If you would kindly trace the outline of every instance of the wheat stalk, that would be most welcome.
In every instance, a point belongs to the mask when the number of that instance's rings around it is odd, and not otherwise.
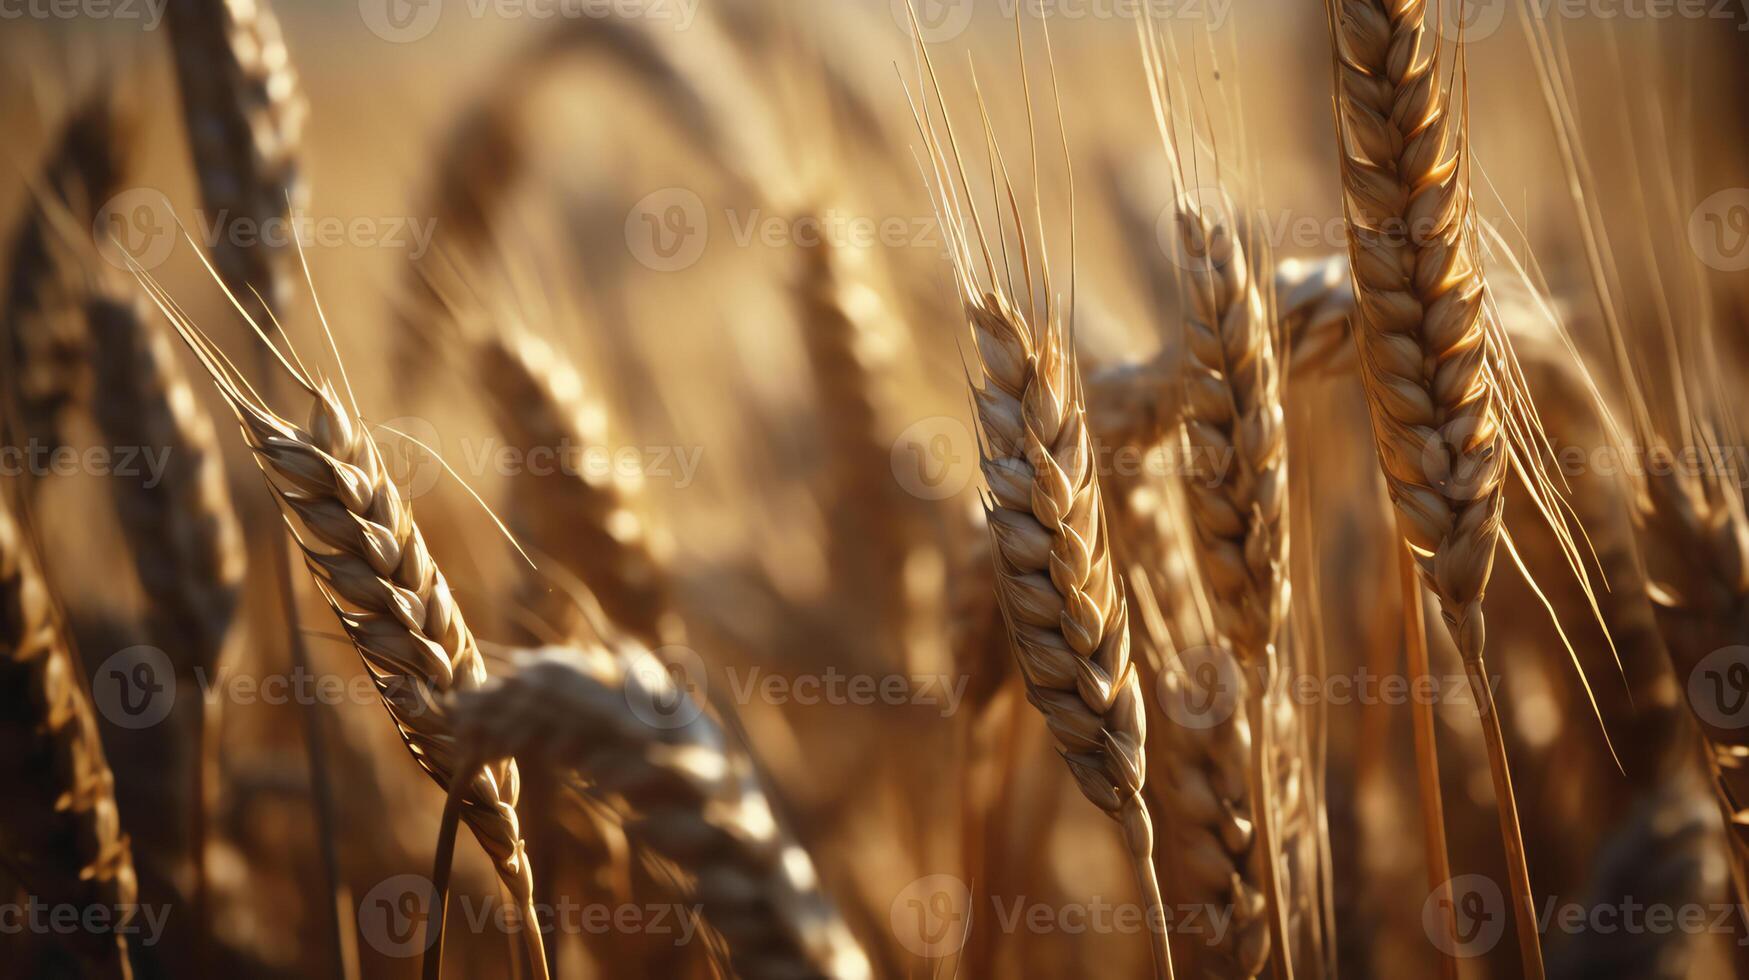
[[[647,650],[630,641],[576,648],[547,648],[520,655],[516,672],[484,689],[457,694],[453,711],[458,736],[487,755],[515,755],[576,772],[596,792],[615,800],[624,813],[628,837],[672,861],[694,878],[704,916],[727,942],[732,969],[746,979],[815,977],[856,980],[873,976],[869,961],[826,895],[805,850],[782,829],[747,759],[735,751],[716,722],[677,688],[667,669]]]
[[[92,977],[131,978],[125,934],[135,903],[136,882],[128,839],[122,831],[113,791],[113,778],[104,755],[91,703],[87,699],[80,667],[62,629],[24,533],[5,506],[0,503],[0,692],[4,692],[5,777],[10,788],[7,805],[0,809],[0,863],[36,899],[47,905],[79,909],[81,923],[89,909],[103,909],[113,915],[109,929],[78,928],[63,935]]]
[[[1438,35],[1429,28],[1424,0],[1329,0],[1336,78],[1336,106],[1351,262],[1356,292],[1355,336],[1381,464],[1401,533],[1412,548],[1421,577],[1439,601],[1442,616],[1465,664],[1489,751],[1524,972],[1535,979],[1543,975],[1540,940],[1502,733],[1487,678],[1482,600],[1501,533],[1501,510],[1510,449],[1501,416],[1508,410],[1497,365],[1482,272],[1476,256],[1469,194],[1462,167],[1465,119],[1453,115],[1439,77]]]
[[[293,353],[290,363],[274,349],[292,380],[313,401],[307,426],[276,415],[214,344],[148,276],[140,276],[150,294],[200,360],[234,414],[318,588],[359,653],[400,736],[420,767],[445,789],[457,778],[470,779],[461,814],[486,852],[522,919],[531,961],[545,971],[540,935],[533,922],[532,881],[515,806],[520,784],[514,759],[466,775],[456,772],[462,752],[440,695],[480,687],[487,676],[482,655],[442,572],[430,554],[409,505],[390,478],[380,450],[330,382],[311,375]]]

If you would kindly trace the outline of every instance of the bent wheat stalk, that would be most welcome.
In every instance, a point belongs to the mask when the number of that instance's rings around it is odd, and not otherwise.
[[[532,880],[515,806],[520,786],[514,759],[466,775],[456,773],[460,749],[441,694],[478,687],[487,679],[482,655],[443,574],[428,551],[410,506],[390,478],[379,449],[361,424],[356,409],[343,404],[333,384],[308,372],[292,351],[290,361],[271,347],[292,380],[312,401],[308,424],[300,425],[275,414],[229,360],[148,276],[141,281],[205,368],[234,414],[317,586],[360,655],[397,730],[418,765],[445,789],[458,777],[470,780],[461,814],[488,855],[521,918],[531,962],[544,974],[545,959],[532,905]]]
[[[1540,939],[1504,741],[1487,674],[1482,600],[1501,533],[1501,510],[1510,449],[1502,424],[1508,380],[1495,370],[1497,354],[1473,232],[1470,196],[1462,168],[1465,119],[1453,114],[1439,75],[1438,41],[1425,0],[1327,0],[1334,47],[1337,125],[1356,307],[1354,330],[1378,453],[1400,532],[1411,546],[1421,577],[1438,599],[1443,618],[1465,664],[1487,743],[1525,977],[1543,977]]]
[[[91,976],[126,980],[132,976],[126,938],[136,899],[135,876],[128,839],[122,832],[113,792],[113,784],[79,666],[57,619],[46,585],[29,550],[28,540],[4,503],[0,502],[0,723],[0,737],[7,747],[0,773],[9,788],[7,804],[0,808],[0,864],[35,900],[53,908],[79,909],[81,923],[96,909],[112,927],[55,930]]]
[[[735,750],[717,723],[676,686],[669,670],[646,649],[629,642],[573,648],[547,648],[520,655],[516,672],[481,690],[458,692],[452,713],[459,737],[482,757],[515,755],[572,771],[623,809],[627,835],[692,875],[706,920],[725,938],[734,973],[750,980],[815,977],[836,980],[866,980],[873,975],[868,959],[828,898],[805,850],[780,826],[748,759]]]

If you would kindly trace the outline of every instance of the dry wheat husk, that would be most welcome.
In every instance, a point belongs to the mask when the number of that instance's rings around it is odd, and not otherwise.
[[[79,928],[59,935],[92,977],[131,978],[125,929],[136,902],[136,880],[127,836],[123,833],[114,797],[112,774],[106,761],[80,667],[70,647],[24,533],[5,506],[0,503],[0,692],[5,692],[0,724],[9,750],[4,754],[8,797],[0,812],[0,864],[40,903],[77,909],[83,923],[88,909],[106,909],[111,927],[100,929]]]

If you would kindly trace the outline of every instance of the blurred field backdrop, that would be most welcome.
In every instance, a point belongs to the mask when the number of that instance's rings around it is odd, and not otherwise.
[[[1153,967],[1124,840],[1083,795],[1023,692],[996,601],[968,376],[980,377],[927,183],[931,160],[906,98],[933,104],[899,0],[480,0],[296,0],[275,8],[300,95],[252,139],[255,164],[290,162],[307,269],[359,406],[495,677],[517,673],[519,649],[623,631],[649,647],[738,746],[876,976],[1146,976]],[[1507,527],[1555,617],[1502,549],[1487,595],[1488,644],[1550,976],[1733,976],[1749,959],[1720,804],[1743,701],[1700,704],[1713,681],[1749,691],[1743,565],[1741,384],[1749,375],[1743,270],[1749,267],[1749,12],[1710,4],[1555,4],[1542,8],[1584,170],[1570,177],[1516,4],[1492,0],[1428,12],[1446,52],[1438,83],[1461,89],[1476,212],[1531,274],[1491,253],[1488,271],[1546,430],[1597,611],[1518,480],[1507,481]],[[252,0],[159,0],[0,3],[6,228],[55,214],[37,267],[9,232],[6,446],[112,447],[64,467],[7,461],[7,497],[85,675],[78,692],[101,734],[147,926],[128,943],[133,976],[418,976],[444,790],[411,761],[360,659],[308,573],[275,542],[284,528],[228,407],[155,306],[144,317],[208,414],[237,524],[234,617],[213,596],[165,609],[186,564],[138,557],[171,504],[118,465],[125,447],[187,452],[153,436],[125,442],[131,333],[103,335],[81,296],[144,295],[102,227],[256,384],[279,372],[175,224],[202,241],[215,218],[193,165],[171,45],[181,23],[250,23]],[[1272,974],[1521,976],[1487,757],[1456,649],[1427,598],[1439,771],[1460,935],[1454,951],[1426,873],[1395,529],[1345,328],[1330,366],[1286,371],[1290,610],[1276,766],[1291,955],[1269,957]],[[1174,190],[1137,44],[1136,5],[1107,0],[1046,2],[1053,68],[1034,6],[1010,0],[921,0],[917,12],[985,222],[1000,212],[975,92],[1065,302],[1071,192],[1057,127],[1074,168],[1074,343],[1099,445],[1102,419],[1173,400],[1151,386],[1185,343],[1185,278],[1173,255]],[[1181,55],[1172,67],[1187,159],[1215,153],[1255,279],[1326,266],[1332,304],[1346,291],[1348,243],[1332,108],[1332,42],[1323,4],[1204,0],[1153,8]],[[695,923],[697,864],[571,824],[617,825],[625,799],[579,806],[537,761],[522,756],[522,821],[556,977],[795,975],[729,948],[794,911],[752,894],[743,921]],[[1248,902],[1199,902],[1194,881],[1258,875],[1243,772],[1198,771],[1196,726],[1167,713],[1172,681],[1146,683],[1149,802],[1179,976],[1249,976],[1271,929]],[[1727,555],[1706,607],[1724,633],[1706,670],[1674,658],[1638,476],[1593,398],[1629,427],[1637,390],[1679,450],[1703,429],[1720,452],[1710,541]],[[1183,651],[1219,643],[1179,515],[1189,474],[1109,455],[1097,464],[1137,646]],[[491,860],[461,833],[443,947],[445,976],[512,976],[520,942],[489,917],[505,903]],[[101,201],[64,202],[47,166],[68,120],[106,103],[113,118],[101,146],[122,162]],[[208,250],[277,252],[278,310],[299,355],[340,382],[308,288],[284,236]],[[8,976],[116,975],[52,929],[0,925]],[[1600,307],[1573,186],[1607,239],[1622,358]],[[516,372],[549,378],[588,446],[541,422]],[[213,621],[216,671],[187,672],[172,645]],[[261,392],[289,420],[306,423],[306,397],[281,376]],[[34,892],[21,837],[0,860],[19,903]],[[69,292],[33,311],[17,299],[39,279]],[[706,833],[678,849],[708,867],[722,842]],[[687,794],[661,782],[652,807],[686,807]],[[1679,569],[1713,560],[1666,538]],[[19,764],[18,778],[52,784],[55,766]],[[744,811],[708,824],[755,836]],[[1146,442],[1179,446],[1176,419]],[[1040,147],[1029,163],[1029,95]]]

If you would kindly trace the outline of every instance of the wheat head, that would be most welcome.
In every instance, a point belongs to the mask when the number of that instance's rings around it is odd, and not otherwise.
[[[545,648],[520,655],[516,672],[481,690],[458,693],[453,711],[458,734],[469,744],[490,755],[513,754],[575,772],[595,792],[616,801],[624,813],[626,834],[636,843],[669,860],[696,880],[697,896],[706,920],[725,938],[733,971],[749,980],[808,977],[859,980],[873,976],[868,959],[832,905],[805,850],[782,828],[746,757],[735,751],[716,722],[677,688],[665,666],[637,643],[621,641],[574,648]]]
[[[4,701],[5,778],[10,789],[7,805],[0,809],[0,850],[4,851],[6,868],[33,897],[46,904],[81,909],[103,908],[116,916],[110,929],[78,928],[62,935],[92,977],[131,978],[126,927],[136,899],[136,879],[128,838],[122,831],[113,791],[113,777],[105,758],[91,704],[84,689],[81,669],[60,624],[25,534],[4,504],[0,504],[0,687]]]

